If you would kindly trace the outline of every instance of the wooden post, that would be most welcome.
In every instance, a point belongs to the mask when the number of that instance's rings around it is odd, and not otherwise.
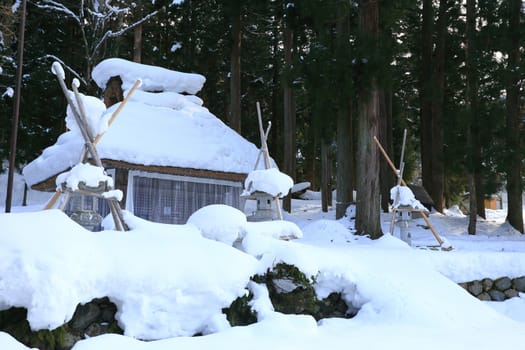
[[[10,144],[9,167],[8,171],[7,188],[5,204],[5,212],[7,213],[11,212],[13,190],[14,184],[14,174],[16,162],[16,155],[20,105],[21,97],[21,92],[23,69],[23,56],[25,37],[26,15],[26,0],[23,0],[21,7],[19,29],[17,59],[16,79],[15,88],[15,93],[13,107],[13,114],[11,135]]]

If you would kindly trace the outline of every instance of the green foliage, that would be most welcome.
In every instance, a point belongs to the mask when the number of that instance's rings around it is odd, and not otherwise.
[[[238,298],[233,301],[229,307],[222,310],[224,314],[226,314],[228,320],[231,326],[242,326],[252,324],[257,322],[257,314],[251,308],[249,302],[253,299],[253,295],[254,294],[250,293],[246,295]]]

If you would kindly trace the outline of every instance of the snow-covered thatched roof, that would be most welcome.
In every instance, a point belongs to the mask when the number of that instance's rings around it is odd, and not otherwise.
[[[124,88],[129,87],[137,80],[141,79],[142,83],[109,128],[106,123],[120,104],[115,105],[100,112],[100,108],[90,108],[91,104],[103,103],[97,99],[85,98],[86,110],[98,111],[96,116],[87,118],[99,120],[95,129],[100,133],[106,132],[97,146],[99,155],[103,159],[148,166],[186,168],[231,173],[246,174],[252,171],[259,152],[258,148],[231,129],[204,107],[200,98],[194,95],[184,95],[180,92],[195,93],[200,90],[205,80],[201,75],[175,72],[162,68],[139,64],[119,59],[109,59],[100,63],[93,71],[93,78],[102,88],[111,76],[120,75]],[[78,163],[84,148],[82,136],[67,122],[70,130],[60,135],[55,144],[45,149],[41,155],[26,166],[23,171],[27,183],[31,186],[42,182],[68,169]]]

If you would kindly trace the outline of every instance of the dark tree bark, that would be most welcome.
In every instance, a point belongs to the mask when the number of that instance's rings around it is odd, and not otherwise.
[[[447,8],[448,0],[440,0],[439,7],[439,18],[437,24],[437,39],[433,65],[434,69],[433,73],[436,86],[435,93],[433,94],[432,111],[432,151],[430,155],[432,158],[432,171],[431,194],[436,210],[443,213],[444,205],[444,147],[443,124],[444,93],[445,87],[445,49],[447,29]]]
[[[331,202],[331,190],[329,178],[330,178],[330,165],[328,151],[329,147],[325,140],[321,140],[321,186],[322,212],[328,212],[328,208]]]
[[[309,129],[310,139],[306,146],[306,152],[307,156],[305,160],[305,171],[307,178],[310,183],[310,188],[315,190],[319,187],[318,182],[318,157],[319,155],[318,150],[318,146],[319,142],[317,133],[316,133]]]
[[[444,143],[442,119],[443,115],[445,80],[445,54],[448,0],[439,0],[439,17],[436,26],[436,39],[435,48],[433,52],[433,14],[432,1],[424,0],[423,5],[422,42],[422,54],[421,97],[421,153],[423,185],[433,200],[436,210],[443,212],[444,205]]]
[[[134,28],[134,30],[133,59],[134,62],[141,63],[142,51],[142,24],[141,24]]]
[[[380,106],[380,111],[382,123],[380,125],[379,140],[389,155],[393,156],[393,126],[392,122],[391,91],[381,91]],[[390,190],[395,184],[395,177],[391,169],[386,161],[380,161],[380,182],[381,204],[381,209],[388,214],[390,206]]]
[[[506,101],[507,117],[506,121],[507,145],[507,179],[508,211],[506,219],[512,227],[522,233],[524,232],[523,224],[522,203],[522,189],[521,170],[522,158],[520,150],[520,121],[519,100],[520,78],[519,74],[515,71],[515,67],[519,67],[520,61],[520,26],[521,0],[509,0],[509,24],[508,33],[509,39],[507,76]]]
[[[295,180],[295,167],[296,161],[295,157],[296,151],[296,123],[295,102],[290,79],[287,79],[283,84],[284,116],[284,133],[284,156],[283,171]],[[283,36],[284,56],[286,69],[290,68],[292,64],[293,40],[293,31],[288,24],[285,24]],[[283,209],[291,213],[291,193],[283,199]]]
[[[336,171],[336,183],[337,187],[336,198],[336,220],[345,216],[347,207],[353,202],[354,179],[353,172],[353,156],[354,152],[353,147],[353,129],[351,104],[352,99],[351,92],[347,89],[342,94],[340,103],[337,113],[337,122],[336,139],[337,147],[336,160],[337,164]],[[350,30],[350,15],[341,13],[338,17],[336,25],[337,29],[337,55],[338,59],[342,59],[345,55],[345,50]],[[342,64],[342,62],[337,63]]]
[[[476,113],[478,85],[477,80],[476,67],[474,59],[475,51],[474,45],[475,41],[476,0],[467,0],[466,43],[465,51],[466,61],[466,105],[468,118],[467,133],[467,173],[469,192],[469,216],[468,233],[472,235],[476,233],[477,216],[478,211],[477,204],[477,188],[476,184],[477,164],[478,159],[475,159],[476,149],[478,146],[475,141],[477,137],[478,130],[476,126]]]
[[[353,190],[354,186],[353,175],[353,143],[352,118],[350,102],[347,108],[341,107],[337,113],[337,132],[336,139],[337,145],[337,158],[336,181],[337,185],[336,200],[336,220],[344,217],[347,208],[353,201]]]
[[[369,234],[372,239],[376,239],[382,236],[380,217],[379,159],[379,151],[372,138],[379,135],[380,115],[380,90],[378,86],[377,77],[372,73],[367,84],[358,87],[358,129],[357,172],[356,229],[358,234]],[[379,30],[379,1],[368,0],[370,1],[361,1],[359,8],[359,27],[363,40],[371,40],[377,47]]]
[[[232,43],[230,67],[231,71],[230,82],[230,104],[229,117],[228,119],[230,127],[239,133],[241,133],[241,54],[242,32],[242,20],[239,5],[231,4],[231,33]]]
[[[432,172],[432,159],[431,155],[432,151],[432,92],[433,88],[432,79],[432,63],[433,41],[434,13],[432,0],[423,0],[422,17],[422,28],[421,45],[422,49],[421,66],[420,96],[421,112],[421,153],[422,175],[422,184],[431,196]]]

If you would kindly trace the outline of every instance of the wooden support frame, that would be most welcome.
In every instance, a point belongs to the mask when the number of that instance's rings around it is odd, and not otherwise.
[[[86,160],[88,153],[97,166],[103,167],[102,163],[95,146],[104,134],[100,134],[95,137],[91,133],[89,129],[83,104],[78,88],[78,81],[73,80],[72,88],[76,102],[75,105],[65,84],[65,78],[63,70],[61,66],[58,62],[53,62],[52,71],[57,77],[58,82],[72,111],[85,143],[86,148],[83,153],[81,161]],[[114,221],[115,227],[118,231],[124,231],[129,229],[124,221],[122,210],[118,202],[115,198],[106,198]],[[133,86],[121,104],[113,114],[108,122],[108,126],[111,125],[131,95],[140,85],[142,81],[138,80]],[[44,209],[49,209],[53,207],[62,192],[57,190]],[[70,197],[69,191],[66,191],[66,197],[61,206],[62,211],[65,207]]]
[[[267,143],[267,138],[271,127],[270,123],[265,133],[262,122],[262,116],[260,106],[260,104],[257,100],[256,106],[258,117],[259,128],[261,141],[261,149],[259,155],[262,154],[263,156],[265,167],[266,169],[270,169],[271,165],[268,148]],[[278,196],[277,195],[274,199],[276,206],[278,216],[280,220],[283,220],[283,216],[280,203]],[[259,156],[258,158],[255,167],[257,167],[259,160]]]
[[[382,146],[378,139],[374,135],[374,140],[380,151],[384,157],[390,167],[397,176],[399,170],[397,169],[385,150]],[[425,212],[421,210],[420,213],[425,221],[427,225],[430,229],[434,237],[440,246],[443,245],[444,242],[431,223],[428,217]],[[406,183],[401,177],[399,181],[402,185],[406,186]],[[453,247],[445,247],[441,249],[447,250],[451,250]]]

